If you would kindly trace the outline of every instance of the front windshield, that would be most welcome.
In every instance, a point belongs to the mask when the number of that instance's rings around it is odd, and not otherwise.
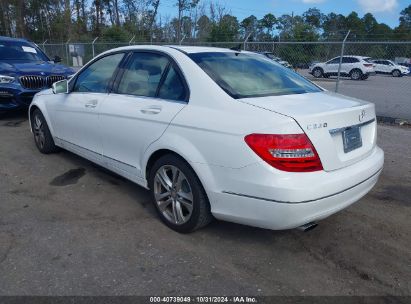
[[[23,61],[27,62],[38,61],[47,61],[49,60],[45,54],[34,45],[26,42],[16,41],[0,41],[0,61]]]
[[[190,58],[194,61],[224,90],[231,96],[236,99],[241,98],[283,95],[317,92],[321,92],[321,89],[298,74],[270,60],[256,54],[228,52],[208,52],[206,53],[197,53],[189,54]]]

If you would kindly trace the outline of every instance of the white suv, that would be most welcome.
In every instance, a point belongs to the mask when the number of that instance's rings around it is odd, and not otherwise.
[[[375,64],[375,72],[379,74],[390,74],[394,77],[401,77],[401,76],[409,74],[410,72],[409,68],[397,64],[390,60],[380,59],[379,59],[371,61]]]
[[[367,79],[369,75],[375,74],[374,63],[369,61],[369,57],[357,56],[342,56],[341,72],[341,76],[349,77],[354,80],[363,80]],[[309,67],[310,70],[310,74],[317,78],[323,77],[327,78],[330,76],[335,76],[338,74],[338,70],[340,61],[340,57],[336,57],[328,61],[321,63],[317,63]]]

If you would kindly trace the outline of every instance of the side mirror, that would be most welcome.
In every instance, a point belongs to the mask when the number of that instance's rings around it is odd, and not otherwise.
[[[52,90],[54,94],[59,94],[63,93],[67,94],[68,92],[68,82],[65,78],[65,80],[63,80],[56,82],[52,84]]]
[[[60,63],[62,61],[61,57],[60,57],[56,55],[53,60],[55,64],[56,63]]]

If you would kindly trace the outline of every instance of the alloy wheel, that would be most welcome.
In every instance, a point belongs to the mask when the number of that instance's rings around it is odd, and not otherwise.
[[[187,222],[191,217],[193,209],[193,193],[189,182],[183,172],[173,165],[164,165],[157,170],[154,179],[154,194],[157,205],[160,211],[169,222],[173,224],[181,225]]]
[[[321,77],[322,73],[321,70],[317,69],[315,69],[314,72],[314,77],[318,78]]]
[[[44,125],[42,119],[38,116],[40,115],[35,115],[34,118],[33,127],[33,131],[36,143],[37,143],[40,148],[44,148],[45,142],[46,141]]]
[[[352,79],[356,80],[360,79],[361,75],[359,71],[356,70],[352,72]]]

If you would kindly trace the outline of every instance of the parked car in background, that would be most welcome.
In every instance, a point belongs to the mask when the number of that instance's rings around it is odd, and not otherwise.
[[[275,53],[269,52],[261,52],[259,53],[277,62],[285,67],[292,69],[293,67],[289,62],[285,61],[278,57],[273,54]]]
[[[410,71],[407,75],[407,76],[411,76],[411,63],[397,63],[400,65],[404,67],[408,68],[409,72]]]
[[[375,108],[373,104],[325,91],[299,74],[255,53],[208,47],[170,46],[129,46],[108,51],[95,58],[78,72],[73,78],[55,83],[52,89],[37,93],[29,110],[30,123],[37,148],[44,154],[55,152],[60,147],[86,158],[150,190],[154,206],[163,222],[176,231],[189,232],[207,225],[214,218],[270,229],[288,229],[298,227],[305,230],[315,227],[315,222],[343,209],[357,201],[375,185],[383,165],[384,153],[377,145]]]
[[[359,56],[354,56],[348,55],[342,57],[342,61],[340,75],[344,77],[349,77],[354,80],[365,80],[371,75],[375,74],[374,63],[369,61],[369,57]],[[336,76],[338,72],[340,60],[340,56],[332,59],[326,62],[322,62],[311,65],[309,69],[311,74],[316,78],[320,78],[322,77],[327,78],[331,76]]]
[[[54,82],[65,79],[70,75],[75,73],[72,69],[60,64],[61,59],[57,56],[51,61],[44,52],[33,43],[23,39],[18,39],[0,36],[0,112],[8,111],[23,108],[27,108],[30,104],[34,95],[41,90],[46,88],[50,88]]]
[[[378,74],[390,74],[394,77],[400,77],[406,75],[410,73],[410,69],[409,68],[399,64],[397,64],[390,60],[382,59],[376,59],[371,61],[375,64],[375,72]]]

